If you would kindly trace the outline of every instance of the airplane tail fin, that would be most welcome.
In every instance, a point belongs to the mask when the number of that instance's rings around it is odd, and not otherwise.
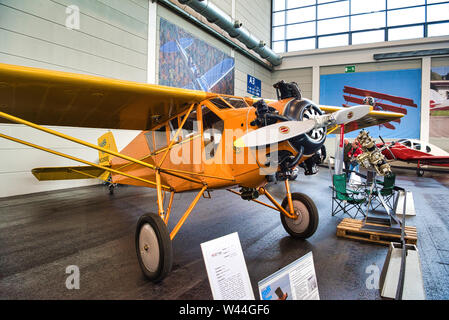
[[[104,134],[98,138],[98,144],[100,147],[108,149],[115,152],[118,152],[115,140],[113,135],[111,131],[108,131],[108,132]],[[113,156],[107,153],[100,151],[99,152],[99,165],[106,166],[110,166],[110,161],[113,157]],[[110,177],[110,173],[106,171],[98,178],[105,181],[109,181]]]
[[[117,152],[117,148],[115,140],[113,136],[112,132],[109,131],[98,138],[98,144],[100,147],[108,149],[112,151]],[[113,157],[113,156],[107,153],[100,151],[99,152],[99,164],[103,166],[108,166],[110,165],[110,161]]]
[[[32,173],[39,181],[60,180],[85,179],[100,179],[104,181],[109,181],[110,173],[103,169],[92,166],[76,166],[72,167],[54,167],[36,168],[32,169]],[[111,132],[107,132],[107,133],[98,138],[98,146],[117,152],[115,140]],[[106,152],[99,151],[99,165],[106,167],[110,167],[110,160],[114,157]]]

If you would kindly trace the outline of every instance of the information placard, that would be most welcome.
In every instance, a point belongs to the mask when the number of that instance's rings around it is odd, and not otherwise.
[[[258,283],[259,293],[262,300],[319,300],[319,295],[317,281],[314,267],[312,251],[271,275]]]
[[[202,252],[214,300],[253,300],[255,299],[247,269],[238,235],[236,232],[201,244]]]

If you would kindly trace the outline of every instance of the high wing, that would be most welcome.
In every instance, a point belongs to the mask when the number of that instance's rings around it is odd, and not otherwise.
[[[362,129],[368,127],[382,124],[397,120],[404,116],[404,114],[392,112],[388,112],[372,110],[369,114],[355,121],[349,123],[344,126],[345,133],[353,131]],[[319,107],[323,112],[328,113],[332,113],[345,108],[342,107],[319,105]],[[337,127],[333,126],[328,128],[328,133],[332,133]]]
[[[199,102],[216,95],[211,93],[113,79],[26,67],[4,64],[0,64],[0,111],[41,125],[50,125],[118,129],[149,130],[158,124],[188,109],[191,104]],[[9,123],[6,119],[0,118],[0,122]]]

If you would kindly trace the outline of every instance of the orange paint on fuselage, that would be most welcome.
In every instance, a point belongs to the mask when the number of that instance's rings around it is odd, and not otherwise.
[[[217,189],[237,185],[255,188],[266,184],[266,175],[275,173],[278,168],[266,166],[267,161],[266,154],[274,150],[269,147],[258,151],[254,149],[234,147],[234,141],[248,132],[258,128],[249,124],[256,118],[255,108],[249,105],[251,100],[233,97],[246,103],[244,107],[235,108],[230,105],[220,108],[209,100],[202,101],[194,107],[191,116],[196,112],[197,130],[177,139],[160,167],[165,169],[176,170],[184,175],[207,184],[208,189]],[[120,152],[158,167],[171,140],[177,129],[170,129],[169,121],[180,124],[186,112],[156,126],[153,131],[143,131]],[[111,163],[112,168],[152,181],[156,181],[155,170],[131,163],[119,158],[112,158]],[[169,186],[176,192],[200,189],[203,185],[163,173],[161,173],[162,184]],[[203,122],[203,113],[209,111],[222,120],[221,134],[217,135],[209,134]],[[113,183],[117,183],[149,187],[149,185],[123,176],[112,174]],[[286,105],[291,99],[269,103],[282,114]],[[289,143],[285,141],[278,144],[277,149],[290,151],[295,156],[298,152],[291,147]],[[159,145],[164,135],[164,131],[156,131],[165,126],[165,147],[153,147]],[[303,162],[308,157],[302,157],[299,163]],[[214,139],[219,140],[217,144],[209,144],[214,143]]]

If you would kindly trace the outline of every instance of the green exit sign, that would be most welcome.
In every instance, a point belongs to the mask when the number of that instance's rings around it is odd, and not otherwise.
[[[352,66],[346,66],[345,69],[345,73],[351,73],[355,72],[355,67],[354,65]]]

